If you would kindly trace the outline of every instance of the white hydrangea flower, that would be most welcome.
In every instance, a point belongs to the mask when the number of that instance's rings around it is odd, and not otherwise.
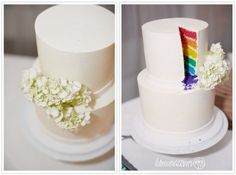
[[[63,100],[63,98],[64,100],[66,96],[67,98],[68,93],[66,91],[62,91],[59,95],[59,98]]]
[[[221,57],[223,59],[225,54],[223,50],[220,42],[219,42],[215,44],[213,44],[211,45],[210,52],[211,52],[217,56]]]
[[[75,90],[80,90],[81,88],[81,84],[79,82],[73,81],[73,84],[72,89]]]
[[[86,87],[80,83],[76,81],[71,81],[64,79],[55,79],[43,76],[37,68],[31,68],[24,71],[22,79],[22,89],[25,94],[29,100],[42,107],[46,110],[47,114],[52,117],[59,127],[66,129],[75,129],[84,126],[90,122],[90,113],[91,107],[90,103],[92,100],[92,92]]]
[[[51,93],[53,94],[57,94],[60,90],[60,89],[56,87],[55,89],[51,89]]]
[[[64,79],[61,79],[61,84],[64,88],[65,87],[68,85],[68,81]]]
[[[229,71],[229,67],[224,59],[224,54],[225,54],[222,48],[220,43],[215,43],[217,44],[212,44],[212,45],[203,65],[199,67],[198,71],[198,75],[199,79],[197,86],[201,88],[205,88],[212,89],[217,85],[223,81],[226,77],[226,76]]]

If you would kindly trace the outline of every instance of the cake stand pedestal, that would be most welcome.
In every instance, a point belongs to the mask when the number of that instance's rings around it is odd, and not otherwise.
[[[28,109],[25,119],[22,124],[23,126],[24,132],[26,136],[31,143],[33,145],[39,150],[45,154],[55,159],[64,161],[73,162],[86,161],[97,158],[97,157],[101,156],[110,150],[114,147],[114,127],[107,133],[99,137],[77,140],[73,140],[60,139],[57,137],[53,137],[53,135],[48,134],[47,129],[40,123],[39,119],[36,114],[32,105],[32,107]]]
[[[179,155],[184,154],[188,154],[198,152],[206,149],[214,145],[220,141],[225,135],[227,131],[228,127],[228,122],[225,115],[219,108],[215,107],[213,117],[211,121],[203,127],[196,130],[190,132],[180,133],[175,133],[165,132],[154,130],[145,125],[144,120],[141,113],[137,116],[133,116],[133,123],[132,127],[131,134],[137,143],[144,147],[153,151],[161,153]]]

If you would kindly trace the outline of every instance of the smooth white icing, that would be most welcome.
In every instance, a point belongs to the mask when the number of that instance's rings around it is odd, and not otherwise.
[[[50,133],[59,139],[65,139],[73,141],[80,141],[84,139],[100,136],[108,131],[113,126],[114,114],[114,14],[102,7],[94,5],[58,5],[50,8],[41,13],[37,18],[35,23],[35,27],[38,55],[38,61],[35,62],[34,67],[37,67],[41,70],[42,74],[51,78],[62,78],[77,81],[86,86],[92,91],[95,98],[95,102],[94,107],[91,112],[92,114],[91,124],[82,128],[78,128],[79,132],[77,133],[67,131],[58,127],[54,121],[46,114],[45,110],[37,106],[36,107],[37,115],[42,125],[48,129],[48,135]]]
[[[212,119],[214,106],[214,91],[205,89],[184,90],[182,82],[184,78],[184,62],[181,38],[179,28],[180,27],[184,28],[190,31],[196,32],[197,36],[197,53],[198,51],[197,68],[201,66],[207,54],[208,46],[208,24],[205,22],[200,20],[185,18],[167,18],[169,19],[164,19],[152,21],[145,23],[142,27],[145,57],[147,69],[143,70],[138,76],[138,83],[144,120],[146,125],[156,130],[175,133],[187,132],[195,130],[204,126]]]
[[[181,40],[179,32],[179,27],[182,27],[197,33],[197,37],[198,53],[199,57],[198,61],[201,63],[207,53],[208,41],[208,36],[207,31],[208,25],[206,22],[199,20],[187,18],[170,18],[166,19],[156,20],[143,24],[142,28],[146,65],[149,72],[155,76],[160,79],[178,82],[184,80],[184,63],[182,47]]]
[[[37,18],[35,24],[36,37],[38,53],[42,71],[47,76],[57,78],[63,77],[63,78],[71,80],[76,80],[87,86],[93,91],[97,91],[102,88],[108,83],[113,80],[114,75],[114,14],[102,7],[93,5],[58,5],[50,8],[41,13]]]
[[[148,72],[144,69],[138,76],[138,81],[139,91],[141,99],[142,108],[144,119],[148,125],[156,129],[165,131],[170,132],[184,132],[196,129],[206,124],[210,121],[213,116],[214,102],[214,92],[210,90],[201,89],[195,90],[181,91],[177,88],[173,88],[170,90],[162,88],[165,85],[158,86],[159,82],[151,82],[154,80],[148,80],[147,82]],[[157,86],[153,86],[154,83]]]
[[[78,53],[79,52],[90,52],[102,49],[109,46],[113,44],[114,40],[114,14],[108,10],[102,7],[94,5],[57,5],[59,6],[54,6],[42,12],[37,18],[35,22],[35,30],[38,37],[49,45],[61,51]]]
[[[147,69],[144,69],[142,72],[142,77],[143,84],[146,84],[154,89],[158,89],[163,91],[166,92],[182,92],[184,89],[183,83],[181,81],[179,82],[170,81],[161,79],[159,79],[154,76],[150,73],[149,73]]]

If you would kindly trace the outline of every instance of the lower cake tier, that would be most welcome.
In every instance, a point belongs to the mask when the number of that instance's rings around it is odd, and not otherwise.
[[[110,131],[113,126],[114,122],[114,101],[109,104],[103,107],[92,112],[91,113],[91,123],[85,126],[72,131],[64,129],[61,128],[57,126],[54,120],[48,116],[44,109],[35,105],[35,108],[37,116],[41,124],[42,128],[45,128],[45,131],[49,134],[60,139],[64,139],[74,141],[81,141],[85,140],[85,141],[91,138],[94,138],[99,137],[105,134]]]
[[[164,84],[159,85],[158,80],[150,79],[150,77],[147,70],[143,70],[138,76],[138,83],[144,120],[146,125],[151,128],[155,130],[167,132],[183,132],[192,131],[200,128],[210,122],[213,116],[214,102],[215,94],[214,96],[214,91],[210,90],[201,89],[191,90],[181,90],[177,88],[176,89],[168,87],[164,88]]]

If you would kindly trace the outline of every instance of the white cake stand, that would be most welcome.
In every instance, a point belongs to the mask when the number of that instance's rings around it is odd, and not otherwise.
[[[59,139],[49,134],[40,124],[40,122],[37,117],[35,112],[32,107],[28,109],[25,119],[22,123],[24,133],[30,142],[39,150],[45,154],[55,159],[64,161],[73,162],[87,161],[101,156],[110,150],[114,147],[114,126],[110,131],[104,135],[100,137],[77,141],[73,141],[64,139]]]
[[[228,123],[227,119],[225,115],[219,108],[215,107],[214,110],[214,116],[212,120],[208,124],[201,128],[192,132],[182,133],[180,134],[176,133],[160,132],[162,131],[153,130],[145,125],[143,117],[139,114],[138,116],[134,116],[132,124],[131,134],[135,141],[142,146],[152,151],[167,154],[171,154],[175,155],[188,154],[198,152],[206,149],[214,145],[222,139],[225,135],[228,127]]]

